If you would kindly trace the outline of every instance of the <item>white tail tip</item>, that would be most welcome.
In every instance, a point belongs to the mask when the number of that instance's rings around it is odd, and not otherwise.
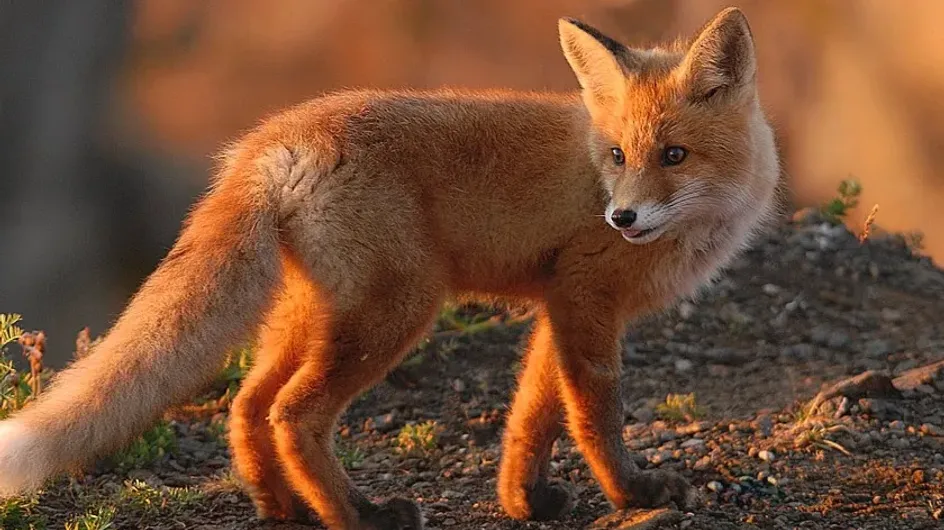
[[[0,422],[0,496],[19,494],[40,486],[47,477],[50,463],[41,447],[43,440],[21,422],[14,419]]]

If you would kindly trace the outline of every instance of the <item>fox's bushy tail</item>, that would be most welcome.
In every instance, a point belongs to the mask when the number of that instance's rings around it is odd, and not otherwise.
[[[248,164],[236,164],[227,169],[191,213],[175,246],[144,284],[106,337],[87,355],[60,373],[44,395],[7,420],[0,423],[0,495],[21,492],[41,485],[50,476],[88,464],[92,459],[114,450],[150,426],[168,408],[194,396],[220,371],[227,351],[247,337],[263,317],[280,276],[277,199]]]

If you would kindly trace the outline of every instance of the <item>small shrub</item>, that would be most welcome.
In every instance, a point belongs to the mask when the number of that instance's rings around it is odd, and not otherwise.
[[[821,211],[824,217],[829,221],[835,224],[839,224],[843,223],[850,210],[857,206],[862,190],[862,186],[855,180],[850,179],[841,181],[837,189],[838,196],[834,198],[821,207]]]
[[[114,528],[114,520],[116,509],[111,506],[100,506],[94,511],[89,511],[82,515],[74,518],[65,524],[65,530],[108,530]]]
[[[113,462],[119,469],[126,470],[144,467],[151,464],[165,455],[176,452],[177,446],[176,434],[171,426],[166,422],[162,421],[150,430],[140,436],[124,449],[115,454],[112,458]]]
[[[675,394],[669,394],[664,403],[657,405],[656,411],[663,419],[673,421],[694,421],[704,416],[704,411],[696,402],[695,393],[685,395]]]
[[[36,498],[15,497],[0,501],[0,529],[7,530],[42,530],[46,528],[46,518],[36,512],[38,502]]]
[[[429,453],[437,447],[440,427],[436,422],[431,420],[420,424],[406,424],[400,431],[396,440],[397,445],[400,451],[405,454],[416,454],[421,455]]]

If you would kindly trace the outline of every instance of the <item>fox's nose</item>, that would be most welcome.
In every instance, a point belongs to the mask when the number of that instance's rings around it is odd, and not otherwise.
[[[627,228],[631,227],[637,218],[636,212],[632,210],[622,209],[617,209],[611,215],[611,221],[619,228]]]

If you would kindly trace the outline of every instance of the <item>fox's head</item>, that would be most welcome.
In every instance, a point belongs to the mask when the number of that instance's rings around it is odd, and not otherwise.
[[[772,211],[780,170],[772,131],[762,112],[756,86],[756,61],[752,36],[745,16],[733,7],[718,14],[690,41],[663,48],[641,50],[627,47],[575,19],[560,19],[559,28],[563,50],[582,87],[583,100],[591,120],[590,152],[609,197],[604,219],[628,240],[641,245],[664,237],[682,237],[699,245],[741,244],[764,217]]]

